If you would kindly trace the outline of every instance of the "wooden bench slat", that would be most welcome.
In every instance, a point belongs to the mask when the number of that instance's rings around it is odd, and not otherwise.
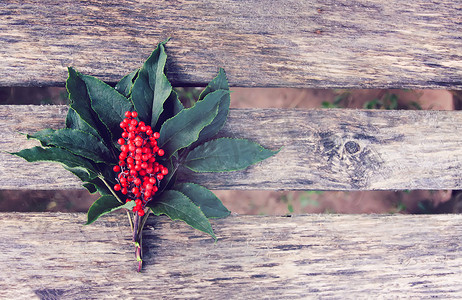
[[[171,57],[168,75],[175,85],[203,85],[212,79],[219,66],[227,70],[231,84],[235,86],[277,86],[331,88],[363,87],[388,88],[393,87],[462,89],[462,47],[460,13],[461,9],[459,0],[429,2],[425,0],[399,1],[368,0],[331,2],[323,0],[279,2],[255,0],[242,1],[220,0],[196,1],[136,1],[120,0],[108,2],[99,0],[78,2],[69,0],[58,1],[3,0],[0,6],[0,86],[23,85],[63,85],[66,78],[66,66],[74,66],[82,72],[98,76],[106,81],[115,82],[131,70],[140,67],[159,41],[172,37],[168,45],[168,53]]]
[[[197,182],[213,189],[359,190],[392,189],[462,189],[462,135],[462,111],[383,111],[361,110],[303,110],[259,109],[232,109],[228,121],[220,135],[254,140],[273,150],[282,149],[278,154],[262,163],[243,171],[227,173],[208,173],[196,174],[184,169],[180,180]],[[59,128],[64,126],[64,122],[67,106],[14,106],[0,106],[0,142],[3,151],[15,151],[37,145],[36,141],[28,141],[17,132],[30,133],[48,127]],[[22,159],[2,152],[0,156],[0,184],[3,189],[72,189],[80,187],[80,182],[69,173],[55,164],[39,163],[33,166]]]
[[[135,264],[128,223],[123,214],[103,218],[90,226],[83,226],[85,216],[81,214],[36,213],[0,213],[0,251],[2,255],[0,262],[0,298],[5,299],[16,299],[18,295],[25,298],[57,299],[144,298],[148,295],[155,298],[213,299],[226,297],[232,299],[277,298],[342,298],[347,294],[351,299],[367,295],[398,299],[404,295],[411,298],[462,298],[462,288],[460,281],[462,274],[462,215],[390,216],[364,215],[310,215],[290,217],[263,216],[235,216],[222,220],[213,220],[212,225],[219,239],[216,245],[212,239],[180,222],[172,222],[164,218],[151,218],[143,238],[146,248],[143,274],[136,273]]]

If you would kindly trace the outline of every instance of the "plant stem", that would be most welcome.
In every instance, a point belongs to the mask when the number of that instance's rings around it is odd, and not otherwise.
[[[102,175],[99,175],[98,178],[100,178],[106,186],[111,192],[116,199],[121,203],[124,204],[124,203],[117,195],[113,190],[111,187],[106,181]]]
[[[142,267],[142,229],[141,231],[141,235],[139,231],[140,219],[139,215],[135,212],[134,220],[133,237],[133,241],[135,245],[135,256],[138,262],[138,272],[140,272]]]
[[[131,217],[130,212],[127,208],[126,210],[129,221],[132,232],[134,231],[134,225]]]

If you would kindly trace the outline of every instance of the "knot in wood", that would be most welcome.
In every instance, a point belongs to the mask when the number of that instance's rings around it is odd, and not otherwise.
[[[360,151],[360,145],[357,143],[353,141],[348,141],[344,146],[346,150],[349,154],[354,154]]]

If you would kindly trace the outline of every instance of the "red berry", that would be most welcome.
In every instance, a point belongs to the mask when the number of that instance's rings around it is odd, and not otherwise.
[[[128,132],[125,131],[121,134],[122,138],[128,138]]]
[[[128,111],[126,111],[125,114],[126,117],[129,118],[132,116],[132,112]]]
[[[166,168],[162,169],[161,173],[164,175],[167,175],[168,174],[168,170],[169,169]]]
[[[120,191],[121,189],[121,185],[120,184],[116,184],[115,186],[114,184],[114,190],[116,191]]]
[[[126,194],[128,193],[127,187],[126,189],[125,187],[121,189],[121,193],[125,195]]]
[[[124,145],[125,144],[125,140],[123,138],[119,138],[117,142],[118,142],[119,145]]]
[[[138,210],[138,214],[140,217],[144,216],[145,213],[144,210]]]
[[[135,186],[132,190],[132,193],[136,195],[137,194],[139,193],[139,189],[136,187]]]
[[[157,173],[157,178],[158,180],[162,180],[164,176],[163,175],[159,173],[158,175]]]
[[[135,118],[139,115],[138,114],[136,111],[132,111],[134,112],[131,112],[131,116],[134,118]]]
[[[159,156],[163,156],[165,153],[163,149],[159,149],[157,152],[157,153]]]
[[[148,136],[152,135],[153,133],[154,132],[150,129],[146,129],[146,131],[145,131]]]
[[[141,179],[139,178],[135,178],[133,182],[134,182],[135,185],[140,185],[141,183]]]
[[[117,165],[113,167],[113,171],[116,172],[120,172],[120,166]]]
[[[134,119],[132,119],[130,123],[132,126],[136,126],[138,123],[138,121]]]
[[[155,132],[154,134],[153,132],[153,136],[155,139],[159,139],[160,135],[159,132]]]

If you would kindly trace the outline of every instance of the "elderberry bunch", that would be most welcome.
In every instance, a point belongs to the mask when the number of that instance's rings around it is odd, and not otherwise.
[[[152,198],[159,189],[160,183],[169,170],[164,166],[155,160],[157,156],[163,156],[166,152],[158,147],[157,140],[161,135],[157,132],[153,132],[151,126],[147,126],[144,122],[137,120],[138,114],[136,111],[127,111],[123,120],[119,126],[124,130],[117,142],[120,146],[119,164],[113,167],[113,171],[118,173],[117,179],[118,183],[114,187],[114,191],[119,191],[127,197],[126,202],[136,201],[132,211],[142,217],[145,213],[146,205]]]

